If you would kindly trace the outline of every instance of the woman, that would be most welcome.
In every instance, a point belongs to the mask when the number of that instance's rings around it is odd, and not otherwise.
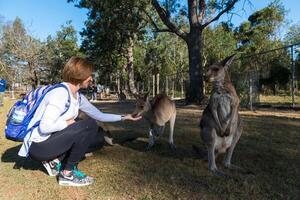
[[[98,146],[102,146],[102,137],[97,133],[98,127],[95,120],[106,122],[114,122],[122,120],[128,120],[135,121],[141,118],[135,118],[128,114],[124,116],[120,115],[102,113],[95,107],[82,95],[77,92],[82,88],[87,88],[92,79],[92,66],[87,60],[77,57],[72,57],[67,63],[63,70],[63,84],[68,88],[59,87],[48,92],[36,111],[29,125],[34,124],[36,121],[41,120],[39,126],[32,131],[32,134],[27,134],[19,153],[20,156],[27,156],[28,154],[35,160],[42,161],[44,166],[48,170],[49,175],[54,176],[58,174],[58,181],[60,185],[77,186],[83,186],[93,183],[93,178],[87,176],[77,169],[77,165],[82,159],[85,153]],[[93,119],[75,121],[79,110],[85,113]],[[72,101],[68,101],[70,95]]]

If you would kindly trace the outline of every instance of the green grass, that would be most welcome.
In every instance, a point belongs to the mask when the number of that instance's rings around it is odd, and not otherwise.
[[[288,111],[281,115],[263,111],[258,113],[242,112],[242,116],[244,123],[244,132],[233,156],[233,163],[253,171],[255,175],[243,175],[223,169],[219,160],[217,166],[236,178],[226,181],[211,174],[207,169],[207,162],[201,161],[192,149],[192,145],[204,147],[200,139],[200,132],[198,125],[201,114],[200,108],[195,106],[179,107],[175,129],[174,141],[177,147],[175,152],[170,150],[167,143],[168,127],[162,138],[157,141],[157,145],[149,152],[144,151],[147,140],[147,125],[144,120],[137,122],[121,122],[107,124],[117,142],[128,137],[138,137],[137,140],[105,147],[80,163],[79,167],[82,171],[95,178],[96,182],[91,186],[80,188],[59,187],[55,178],[47,176],[40,163],[30,160],[24,163],[22,169],[14,169],[15,162],[20,163],[24,162],[17,155],[20,143],[13,142],[6,140],[3,134],[0,137],[1,162],[0,167],[0,199],[80,199],[122,199],[126,200],[135,199],[141,200],[166,199],[282,199],[299,199],[300,173],[299,174],[300,158],[299,146],[300,140],[300,113],[294,112],[290,116]],[[134,107],[132,103],[101,103],[96,105],[106,112],[119,113],[127,113],[132,111]],[[3,133],[6,114],[12,102],[6,100],[5,107],[0,107],[0,115],[3,120],[0,127]]]

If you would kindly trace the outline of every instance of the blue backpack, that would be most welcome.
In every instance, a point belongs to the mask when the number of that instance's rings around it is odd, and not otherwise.
[[[41,120],[38,120],[35,124],[28,128],[30,122],[34,115],[37,109],[47,93],[52,90],[59,87],[64,87],[68,92],[68,88],[64,85],[59,83],[54,85],[43,86],[31,91],[21,100],[16,102],[10,110],[7,116],[6,126],[5,131],[5,135],[7,139],[15,141],[23,141],[26,135],[32,132],[33,129],[39,126]],[[65,110],[61,115],[61,116],[66,113],[70,106],[71,101],[69,91],[68,94],[68,102]]]

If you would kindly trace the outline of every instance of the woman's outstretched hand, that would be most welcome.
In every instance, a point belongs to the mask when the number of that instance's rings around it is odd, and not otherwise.
[[[132,114],[128,114],[124,116],[123,115],[122,120],[126,120],[137,121],[141,119],[143,117],[141,116],[137,117],[133,117]]]

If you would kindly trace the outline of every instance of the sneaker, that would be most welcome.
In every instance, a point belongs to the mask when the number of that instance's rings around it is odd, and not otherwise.
[[[58,176],[58,179],[59,185],[66,186],[86,186],[91,184],[94,182],[92,177],[87,176],[76,168],[75,168],[68,174],[64,174],[63,171],[60,172]]]
[[[86,175],[82,172],[75,166],[73,170],[73,172],[79,176],[85,177],[91,181],[92,182],[94,182],[94,179],[91,177]]]
[[[48,161],[50,162],[44,161],[42,163],[43,165],[47,171],[50,177],[51,176],[57,176],[59,172],[61,167],[61,163],[56,161],[57,160],[52,160],[54,161]]]

